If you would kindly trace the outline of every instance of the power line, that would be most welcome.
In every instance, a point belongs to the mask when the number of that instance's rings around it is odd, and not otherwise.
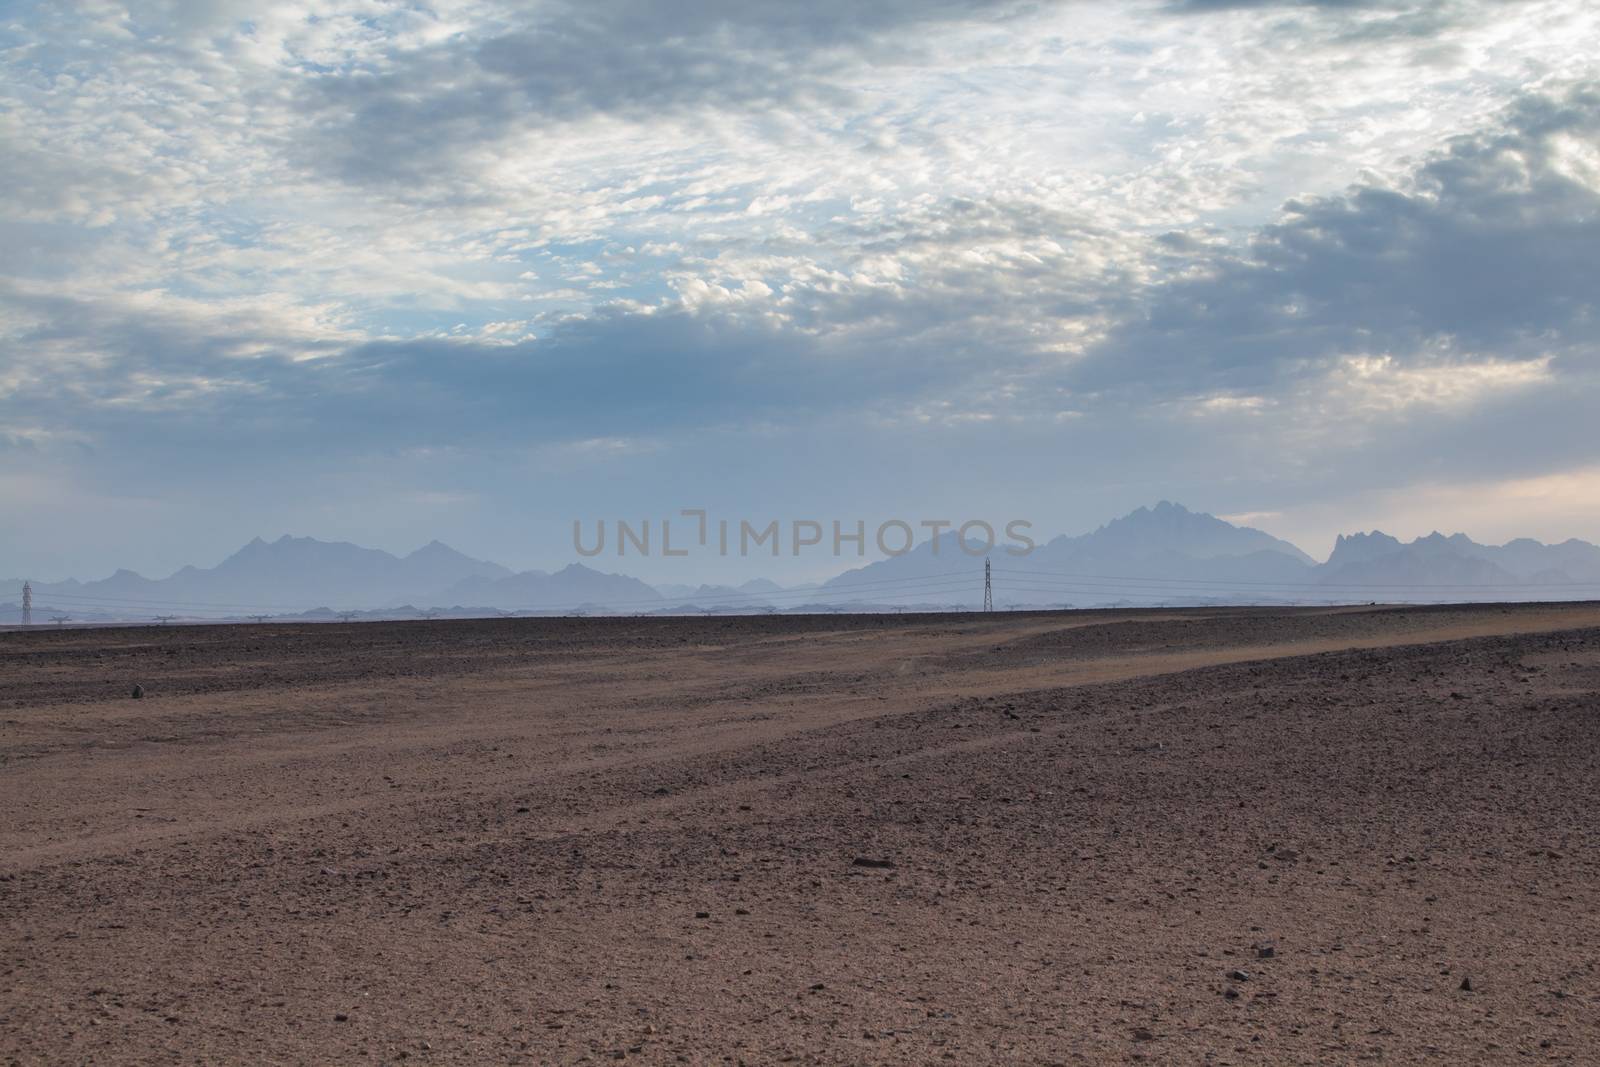
[[[155,598],[134,598],[49,591],[43,594],[55,599],[89,602],[95,604],[121,603],[148,606],[163,606],[248,609],[259,608],[272,608],[282,610],[297,610],[296,605],[228,602],[217,602],[163,599]]]
[[[1225,589],[1190,586],[1155,588],[1121,585],[1066,583],[1047,580],[1022,584],[1034,592],[1070,594],[1110,599],[1134,598],[1161,601],[1204,601],[1238,603],[1284,602],[1333,603],[1359,603],[1394,600],[1411,603],[1436,602],[1494,602],[1509,599],[1524,599],[1560,601],[1597,599],[1590,592],[1571,590],[1553,595],[1548,589],[1539,594],[1502,586],[1474,592],[1439,588],[1390,589],[1381,591],[1353,592],[1313,587],[1277,589],[1267,588]]]
[[[1284,580],[1271,580],[1188,578],[1096,574],[1005,568],[996,568],[1002,573],[1033,579],[1064,578],[1089,581],[1113,581],[1147,585],[1195,585],[1212,587],[1235,586],[1321,590],[1384,590],[1407,589],[1442,590],[1452,589],[1489,591],[1519,589],[1556,590],[1600,587],[1600,581],[1486,583],[1367,583],[1299,582]]]
[[[1176,598],[1216,599],[1250,594],[1279,598],[1309,599],[1321,603],[1335,603],[1358,591],[1398,594],[1409,599],[1470,598],[1469,593],[1495,593],[1502,597],[1527,593],[1587,595],[1599,582],[1474,584],[1372,583],[1324,583],[1238,579],[1177,578],[997,568],[986,558],[986,608],[992,610],[994,576],[1010,576],[1009,590],[1047,595],[1058,594],[1110,599],[1158,601]],[[672,610],[679,606],[765,609],[770,606],[840,606],[844,597],[859,603],[914,597],[936,598],[969,590],[970,571],[829,583],[823,586],[771,591],[727,591],[680,598],[653,597],[649,599],[562,601],[523,609],[538,612],[563,612],[592,604],[609,611]],[[225,610],[236,609],[295,611],[285,606],[91,596],[83,593],[62,593],[59,598],[86,611],[124,612],[140,607],[158,610],[169,605],[180,606],[187,617],[216,621],[243,616],[263,623],[268,616]],[[435,610],[417,612],[428,618]],[[333,615],[348,618],[343,611]]]
[[[912,576],[770,592],[761,591],[717,593],[676,600],[664,597],[604,601],[605,606],[624,607],[669,607],[675,604],[734,603],[810,598],[825,599],[862,591],[880,592],[888,596],[898,592],[942,592],[952,585],[970,581],[969,577],[958,571],[943,574]],[[109,611],[127,607],[163,608],[169,605],[189,609],[187,613],[214,617],[234,617],[232,612],[219,616],[220,608],[257,609],[269,607],[284,611],[313,609],[281,605],[127,598],[78,594],[60,594],[60,598],[73,602],[82,610],[102,609]],[[565,610],[596,602],[592,600],[564,601],[527,610]],[[207,612],[192,609],[214,609]]]

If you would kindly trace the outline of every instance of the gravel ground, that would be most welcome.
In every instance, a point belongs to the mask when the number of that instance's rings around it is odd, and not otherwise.
[[[1600,1063],[1600,605],[1439,608],[1162,610],[978,615],[705,619],[585,619],[12,632],[0,636],[0,1058],[15,1063],[1104,1063]]]

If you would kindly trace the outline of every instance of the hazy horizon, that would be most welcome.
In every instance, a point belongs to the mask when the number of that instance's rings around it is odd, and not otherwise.
[[[462,541],[425,535],[422,540],[406,540],[380,529],[371,537],[325,535],[313,530],[272,530],[246,536],[243,540],[224,543],[219,536],[195,542],[195,556],[178,558],[173,551],[149,554],[155,565],[141,566],[108,550],[105,557],[68,572],[25,572],[12,565],[0,578],[30,578],[36,582],[89,581],[126,569],[150,578],[164,578],[188,566],[207,568],[218,565],[254,538],[269,542],[288,537],[347,543],[380,550],[401,558],[436,540],[470,557],[500,564],[514,571],[555,570],[574,562],[599,570],[628,573],[655,584],[736,584],[761,578],[776,579],[790,584],[824,580],[861,561],[809,556],[796,560],[792,556],[739,558],[697,557],[691,561],[631,555],[619,560],[611,551],[598,558],[584,558],[572,550],[571,521],[548,520],[535,525],[548,549],[519,551],[518,543],[471,533]],[[1518,524],[1514,519],[1487,525],[1506,532],[1485,536],[1476,530],[1429,523],[1425,515],[1403,525],[1359,524],[1337,528],[1311,542],[1284,532],[1283,523],[1253,515],[1207,513],[1240,526],[1256,528],[1293,544],[1320,563],[1328,559],[1339,536],[1380,531],[1406,543],[1431,534],[1462,534],[1483,545],[1500,545],[1523,536],[1554,545],[1573,538],[1600,545],[1600,527],[1593,533],[1567,532],[1557,522]],[[1042,531],[1045,540],[1059,536],[1079,536],[1091,532],[1116,515],[1111,515],[1072,529]],[[476,542],[505,544],[512,551],[504,556],[472,547]],[[869,547],[866,561],[884,558]],[[20,553],[3,557],[7,562],[24,557]],[[600,516],[611,523],[620,516]],[[870,533],[873,521],[866,519]]]
[[[1069,594],[1088,604],[1149,600],[1188,602],[1364,602],[1376,596],[1398,602],[1527,599],[1592,599],[1600,594],[1600,547],[1575,538],[1549,543],[1521,536],[1513,546],[1479,542],[1456,530],[1401,538],[1381,530],[1348,530],[1349,544],[1318,557],[1243,520],[1188,509],[1180,502],[1159,501],[1075,534],[1036,529],[1025,523],[934,524],[932,530],[899,520],[864,529],[860,551],[847,539],[837,548],[822,524],[776,523],[767,532],[730,526],[726,548],[719,548],[716,517],[709,517],[706,542],[697,543],[693,517],[673,516],[677,533],[666,540],[660,520],[622,523],[591,523],[566,559],[540,568],[516,568],[438,541],[399,550],[292,534],[255,538],[215,561],[195,561],[171,573],[109,572],[32,580],[37,603],[54,599],[68,611],[136,618],[190,607],[211,618],[341,607],[365,611],[455,607],[482,611],[593,607],[626,613],[691,602],[722,609],[800,608],[820,596],[829,603],[968,603],[981,588],[985,558],[993,557],[1001,602],[1017,605],[1066,602]],[[0,574],[0,600],[19,597],[22,576]],[[748,583],[759,588],[736,594],[730,588]],[[977,547],[958,549],[958,534]],[[748,545],[743,537],[772,536]]]
[[[28,578],[41,583],[98,580],[120,570],[131,570],[147,578],[164,579],[187,567],[209,569],[223,562],[255,540],[270,544],[283,539],[306,539],[327,543],[342,543],[383,551],[402,559],[437,542],[472,558],[504,566],[513,572],[554,571],[575,563],[601,572],[626,574],[656,585],[735,585],[763,579],[795,584],[827,580],[850,568],[889,558],[872,546],[873,521],[866,520],[868,546],[864,557],[829,555],[826,544],[795,558],[788,547],[776,557],[762,554],[722,557],[693,552],[688,560],[661,556],[659,517],[651,518],[654,551],[647,555],[631,550],[625,557],[615,554],[615,519],[607,517],[608,550],[594,557],[573,552],[570,526],[563,532],[567,554],[525,567],[436,537],[414,544],[384,544],[321,536],[313,532],[285,531],[254,535],[249,541],[228,547],[209,557],[189,559],[169,569],[146,571],[113,560],[92,571],[60,575],[0,574],[0,579]],[[1461,534],[1482,545],[1497,546],[1518,538],[1531,538],[1548,545],[1575,539],[1593,544],[1600,540],[1575,535],[1544,537],[1531,534],[1514,534],[1501,538],[1478,537],[1470,530],[1431,528],[1404,532],[1372,526],[1360,526],[1339,530],[1329,538],[1325,550],[1313,551],[1291,537],[1283,537],[1252,515],[1216,515],[1219,519],[1241,527],[1257,529],[1291,543],[1320,564],[1328,561],[1337,537],[1381,532],[1405,543],[1436,534],[1448,537]],[[1079,537],[1093,532],[1119,516],[1111,516],[1078,530],[1031,530],[1040,546],[1058,537]],[[930,540],[925,531],[918,530],[915,545],[924,545]],[[1215,515],[1197,508],[1186,508],[1199,515]],[[637,530],[640,522],[622,517]],[[682,516],[668,516],[674,522],[683,523]],[[1147,509],[1165,501],[1139,505]],[[1005,551],[1003,538],[995,554]],[[593,522],[585,526],[592,537]]]

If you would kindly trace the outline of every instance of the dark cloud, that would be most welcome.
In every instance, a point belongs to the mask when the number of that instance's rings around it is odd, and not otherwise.
[[[1442,39],[1442,35],[1463,25],[1499,17],[1503,9],[1529,0],[1175,0],[1167,9],[1179,15],[1202,15],[1238,11],[1256,11],[1266,15],[1285,15],[1276,31],[1285,42],[1313,40],[1340,46],[1357,46],[1393,41],[1410,42],[1420,47],[1415,61],[1428,63],[1440,49],[1453,56],[1455,46]],[[1326,16],[1326,21],[1318,23],[1291,17],[1297,12]]]
[[[931,24],[1008,17],[1038,5],[1012,0],[900,0],[864,5],[833,0],[803,4],[772,0],[669,5],[637,0],[556,5],[534,20],[487,38],[457,38],[418,50],[393,53],[375,75],[328,74],[314,79],[298,100],[313,122],[313,133],[299,146],[303,161],[357,183],[404,185],[450,169],[458,153],[491,145],[513,131],[530,130],[599,114],[638,119],[698,107],[760,109],[814,102],[843,103],[848,99],[829,76],[871,53],[880,57],[907,48],[899,33]]]
[[[676,311],[649,315],[604,312],[556,330],[548,339],[506,346],[423,340],[363,345],[316,370],[308,384],[315,406],[381,438],[396,420],[418,427],[417,433],[441,444],[561,441],[607,436],[671,432],[728,420],[735,411],[757,419],[790,407],[798,414],[834,405],[839,374],[796,343],[796,338],[754,326]]]
[[[306,123],[293,136],[289,152],[301,165],[356,185],[378,187],[407,198],[468,201],[480,196],[471,183],[478,163],[504,139],[600,115],[635,121],[712,109],[749,112],[820,107],[848,109],[857,103],[847,87],[848,75],[871,63],[894,62],[917,54],[921,33],[932,26],[1025,18],[1072,0],[890,0],[866,5],[830,0],[804,4],[767,0],[669,5],[642,0],[542,4],[534,15],[489,35],[461,35],[420,48],[390,51],[372,70],[329,71],[310,78],[296,90],[296,106]],[[1461,0],[1180,0],[1165,11],[1191,17],[1238,9],[1323,12],[1330,23],[1287,17],[1278,35],[1286,42],[1356,45],[1390,37],[1416,42],[1418,63],[1449,51],[1442,38],[1452,26],[1494,17],[1495,4]]]
[[[1073,379],[1084,388],[1136,387],[1175,396],[1215,389],[1261,389],[1338,354],[1385,354],[1411,360],[1441,343],[1469,358],[1517,358],[1566,351],[1600,340],[1595,278],[1600,272],[1600,192],[1573,174],[1563,156],[1567,144],[1595,145],[1600,139],[1600,92],[1584,89],[1559,100],[1535,96],[1516,105],[1496,132],[1461,138],[1419,166],[1404,189],[1361,185],[1340,196],[1286,204],[1284,220],[1261,231],[1243,255],[1199,256],[1200,275],[1169,283],[1149,295],[1145,312],[1122,326],[1077,368]]]
[[[922,395],[943,395],[953,384],[983,372],[964,351],[923,349],[914,337],[828,339],[714,312],[666,310],[650,314],[605,309],[556,329],[543,339],[510,345],[427,338],[336,347],[327,342],[302,346],[256,334],[248,321],[202,322],[57,298],[9,300],[46,320],[18,338],[17,352],[59,346],[94,356],[41,365],[0,403],[0,423],[40,431],[65,424],[103,441],[143,438],[161,447],[204,447],[216,455],[268,445],[282,453],[423,445],[447,447],[517,447],[611,436],[651,435],[772,422],[802,423],[848,410],[897,405]]]
[[[1169,7],[1174,11],[1204,13],[1218,11],[1297,7],[1358,10],[1402,6],[1399,0],[1178,0]],[[1410,6],[1432,7],[1439,6],[1437,2]]]

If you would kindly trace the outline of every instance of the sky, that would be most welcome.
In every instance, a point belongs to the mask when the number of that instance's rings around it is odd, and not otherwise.
[[[570,562],[573,521],[662,519],[690,507],[737,521],[1028,520],[1040,534],[1077,533],[1160,498],[1258,526],[1323,557],[1340,531],[1600,540],[1600,9],[1584,0],[1050,2],[1043,0],[397,2],[11,2],[0,6],[0,576],[93,578],[127,566],[152,576],[218,561],[253,536],[308,535],[406,552],[434,538],[520,569]],[[841,570],[831,559],[766,560],[643,559],[627,569],[658,582],[813,576]]]

